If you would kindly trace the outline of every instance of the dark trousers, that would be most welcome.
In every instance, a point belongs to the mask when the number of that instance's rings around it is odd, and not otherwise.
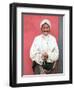
[[[33,65],[32,66],[34,74],[51,74],[52,70],[53,69],[48,70],[44,69],[43,66],[38,64],[34,61],[33,60]]]

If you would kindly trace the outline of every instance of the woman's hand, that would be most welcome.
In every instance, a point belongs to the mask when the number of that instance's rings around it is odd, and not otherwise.
[[[42,55],[42,59],[45,60],[49,59],[48,58],[48,56],[47,52],[44,52]]]

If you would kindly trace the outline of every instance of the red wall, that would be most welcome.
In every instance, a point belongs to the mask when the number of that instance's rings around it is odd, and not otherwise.
[[[28,15],[30,14],[26,15],[24,13],[24,17],[23,20],[24,22],[23,23],[24,27],[23,25],[24,29],[24,33],[23,31],[24,35],[23,39],[24,37],[23,41],[24,39],[23,43],[24,41],[23,45],[24,43],[23,48],[23,74],[25,75],[29,75],[33,74],[32,67],[32,62],[29,56],[30,48],[33,42],[35,36],[39,35],[40,33],[41,35],[40,26],[40,22],[44,19],[49,19],[51,23],[51,28],[50,33],[56,37],[56,38],[58,42],[58,26],[59,22],[58,24],[59,20],[59,16],[46,16],[42,15],[44,16],[40,15]]]

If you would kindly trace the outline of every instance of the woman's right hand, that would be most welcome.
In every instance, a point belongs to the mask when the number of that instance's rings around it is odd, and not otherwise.
[[[42,59],[45,60],[49,59],[48,58],[48,56],[47,52],[44,52],[42,55]]]

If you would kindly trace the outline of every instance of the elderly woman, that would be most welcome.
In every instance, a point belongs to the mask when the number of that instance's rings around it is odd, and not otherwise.
[[[40,27],[42,34],[38,36],[36,36],[31,47],[30,52],[30,57],[33,62],[33,68],[34,74],[49,74],[52,69],[55,68],[55,63],[58,59],[59,55],[58,44],[57,46],[56,38],[50,34],[51,24],[49,20],[48,19],[44,19],[40,24]]]

